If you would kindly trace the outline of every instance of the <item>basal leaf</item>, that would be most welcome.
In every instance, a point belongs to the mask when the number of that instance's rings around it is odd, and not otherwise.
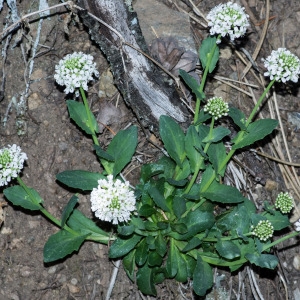
[[[216,249],[220,255],[222,257],[231,260],[237,258],[239,258],[241,254],[239,247],[232,242],[231,241],[227,241],[219,240],[216,245]]]
[[[65,230],[61,230],[51,236],[50,236],[44,247],[44,262],[49,263],[61,259],[74,252],[78,250],[81,245],[88,236],[88,234],[84,235],[76,235],[69,232]]]
[[[155,240],[155,247],[158,254],[162,257],[164,257],[165,254],[167,250],[167,244],[164,238],[161,234],[158,234]]]
[[[163,262],[163,258],[155,251],[151,251],[149,254],[148,259],[148,265],[152,267],[157,266],[157,267],[161,266],[162,262]]]
[[[269,254],[256,254],[258,253],[252,254],[249,253],[244,256],[251,262],[249,263],[251,263],[263,268],[274,269],[278,264],[278,260],[276,256]]]
[[[161,116],[159,121],[160,135],[163,141],[165,147],[168,153],[173,160],[181,167],[183,161],[185,157],[185,147],[184,143],[185,137],[183,132],[181,128],[178,123],[174,121],[171,117],[165,116]]]
[[[250,124],[247,128],[247,133],[245,133],[241,141],[233,145],[232,149],[238,149],[251,145],[255,142],[262,139],[271,133],[276,128],[278,124],[278,120],[268,119],[261,119],[259,120],[254,122]]]
[[[209,73],[211,73],[215,68],[219,58],[219,49],[216,43],[216,37],[210,37],[210,36],[203,40],[199,50],[199,55],[201,62],[203,68],[205,68],[209,61],[210,56],[212,56],[211,61],[209,68]]]
[[[141,239],[142,237],[136,234],[132,236],[125,239],[126,238],[121,238],[119,237],[114,241],[109,250],[109,257],[112,258],[117,258],[121,257],[125,255],[134,248]]]
[[[150,196],[153,200],[157,206],[164,210],[165,212],[169,212],[170,211],[166,203],[166,199],[164,197],[156,187],[152,186],[151,186],[148,191],[148,192]]]
[[[154,269],[148,267],[148,264],[144,264],[144,266],[140,268],[139,269],[137,272],[137,284],[139,289],[143,294],[156,296],[157,293],[155,288],[154,279]]]
[[[68,171],[64,171],[56,175],[56,179],[67,186],[72,188],[79,189],[85,191],[89,191],[98,186],[98,180],[107,178],[105,176],[99,173],[97,173],[81,170],[72,170]]]
[[[246,198],[235,188],[224,184],[221,184],[215,181],[213,181],[210,186],[209,186],[205,192],[202,192],[200,188],[200,195],[205,198],[215,202],[226,203],[239,203],[245,201]]]
[[[137,144],[137,126],[132,126],[125,130],[120,130],[114,137],[110,143],[108,147],[106,152],[114,158],[114,162],[110,162],[106,160],[100,160],[108,173],[112,173],[115,178],[131,160],[136,148]]]
[[[23,208],[31,210],[40,210],[41,206],[39,203],[43,203],[43,199],[40,196],[37,191],[29,187],[27,192],[23,187],[17,185],[4,189],[3,193],[7,199],[8,200],[14,205],[23,207]]]
[[[193,288],[196,294],[200,296],[204,296],[206,294],[207,290],[211,288],[213,284],[213,277],[212,270],[210,266],[207,262],[203,261],[200,255],[198,255],[197,259],[197,263],[194,271],[193,278]]]
[[[178,258],[178,250],[175,244],[173,239],[171,239],[170,242],[169,251],[166,263],[166,269],[168,273],[169,278],[174,278],[176,275],[178,271],[178,262],[177,264]]]
[[[72,119],[82,130],[83,130],[88,134],[93,134],[94,132],[98,133],[99,131],[98,124],[93,114],[91,113],[92,128],[90,128],[88,120],[88,116],[85,107],[83,103],[72,100],[68,100],[66,101],[71,120]]]
[[[135,275],[134,277],[135,271],[135,250],[134,250],[130,252],[123,258],[123,266],[127,275],[133,283],[135,280]]]
[[[148,249],[149,251],[148,245],[145,238],[141,240],[141,241],[136,247],[135,261],[138,266],[143,266],[146,261],[148,257]]]

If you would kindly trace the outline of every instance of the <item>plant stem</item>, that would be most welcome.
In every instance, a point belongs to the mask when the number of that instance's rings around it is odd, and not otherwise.
[[[32,202],[40,207],[39,210],[49,219],[56,225],[61,228],[73,234],[78,235],[78,232],[77,232],[73,230],[69,227],[67,225],[61,226],[61,221],[56,218],[51,214],[41,205],[39,201],[37,201],[33,194],[31,192],[27,185],[22,180],[18,175],[17,180],[20,185],[26,192],[30,198],[30,199]]]
[[[284,236],[281,238],[265,246],[264,246],[262,251],[265,251],[278,244],[284,241],[300,234],[300,232],[295,231],[291,233],[285,236]]]
[[[91,130],[93,132],[92,135],[93,141],[95,145],[99,146],[99,142],[98,140],[93,126],[92,119],[91,115],[92,113],[89,107],[87,99],[83,88],[81,86],[80,89],[80,93],[82,97],[86,112],[86,113],[88,117],[88,126]]]

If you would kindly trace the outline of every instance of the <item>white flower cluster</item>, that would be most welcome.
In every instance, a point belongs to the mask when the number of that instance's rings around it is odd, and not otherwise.
[[[228,103],[225,102],[222,98],[223,97],[213,97],[208,100],[206,105],[204,107],[204,111],[206,111],[217,120],[217,119],[222,117],[223,116],[227,116],[228,114],[229,108]]]
[[[295,230],[299,232],[300,230],[300,218],[298,221],[294,223],[295,229]]]
[[[8,184],[11,180],[11,179],[16,178],[23,168],[24,161],[28,158],[27,157],[26,153],[22,152],[20,147],[14,144],[12,146],[8,145],[8,146],[0,150],[0,186],[3,186]]]
[[[88,87],[87,85],[88,81],[93,80],[93,74],[97,77],[99,76],[99,72],[96,69],[96,63],[93,62],[93,58],[91,55],[85,54],[81,52],[74,52],[73,54],[69,54],[61,60],[60,60],[59,64],[55,66],[55,73],[54,77],[56,81],[60,85],[64,85],[67,87],[64,91],[66,94],[74,92],[76,88],[82,87],[83,89],[87,91]]]
[[[270,56],[269,56],[264,60],[264,65],[267,69],[267,72],[264,73],[264,76],[270,76],[271,81],[274,79],[279,82],[281,81],[284,83],[290,80],[294,82],[298,82],[298,77],[300,73],[300,61],[298,57],[293,54],[288,50],[284,48],[280,48],[277,50],[273,50]]]
[[[242,36],[246,33],[247,27],[250,25],[248,20],[249,16],[245,13],[243,8],[237,4],[232,2],[227,2],[229,3],[219,5],[215,7],[211,10],[207,16],[208,21],[208,25],[210,28],[210,34],[212,35],[219,34],[223,37],[229,35],[231,41]],[[217,40],[217,44],[221,42],[220,40]]]
[[[136,201],[134,194],[134,192],[130,190],[128,181],[123,183],[118,179],[114,181],[112,175],[108,175],[107,179],[102,179],[98,180],[98,187],[93,189],[91,193],[91,209],[95,212],[95,216],[104,221],[112,222],[113,224],[117,224],[120,222],[125,222],[130,220],[130,213],[136,209],[135,205]]]

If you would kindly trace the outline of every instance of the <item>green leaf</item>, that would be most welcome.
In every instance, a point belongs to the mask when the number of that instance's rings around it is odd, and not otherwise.
[[[215,181],[214,180],[210,186],[209,186],[205,192],[201,192],[201,183],[200,186],[200,195],[205,198],[215,202],[226,203],[237,203],[245,201],[246,198],[235,188],[224,184],[221,184]]]
[[[101,160],[102,163],[106,170],[109,174],[113,174],[113,177],[116,177],[131,160],[136,148],[138,139],[137,132],[137,126],[132,126],[125,130],[120,130],[114,137],[110,143],[108,147],[106,152],[114,158],[114,162],[110,162],[105,160]]]
[[[144,183],[146,182],[152,177],[156,175],[160,174],[164,172],[164,166],[159,164],[143,164],[141,170],[141,178]]]
[[[189,74],[185,71],[181,69],[179,69],[179,74],[183,79],[184,81],[187,85],[192,91],[196,96],[198,100],[199,99],[201,100],[205,99],[205,94],[200,90],[200,86],[195,78]]]
[[[183,132],[181,128],[177,122],[176,122],[171,118],[164,115],[160,117],[159,125],[160,129],[160,135],[163,141],[165,147],[167,151],[171,158],[175,161],[177,165],[182,166],[182,163],[185,157],[185,148],[184,143],[185,137]]]
[[[194,271],[193,278],[193,288],[196,294],[200,296],[204,296],[206,294],[207,290],[211,288],[213,284],[213,277],[212,270],[210,266],[207,262],[203,261],[200,255],[198,255],[197,259],[197,263]]]
[[[37,191],[31,188],[27,187],[29,194],[27,192],[23,187],[16,185],[18,186],[14,186],[4,189],[3,193],[8,200],[14,205],[24,207],[22,208],[28,209],[33,211],[36,210],[40,210],[41,207],[40,202],[42,205],[43,201],[43,200],[40,196]]]
[[[61,227],[65,227],[64,226],[66,222],[73,210],[78,201],[78,197],[75,195],[73,195],[66,206],[65,207],[62,213],[61,226]]]
[[[249,253],[244,256],[251,262],[249,263],[251,263],[263,268],[274,269],[278,264],[278,260],[276,256],[268,254],[252,254]]]
[[[236,125],[242,130],[246,131],[246,129],[247,129],[245,125],[246,123],[246,119],[244,113],[240,110],[234,107],[230,107],[228,114],[233,120]]]
[[[178,259],[177,254],[178,256],[178,250],[176,246],[175,247],[174,239],[171,239],[170,242],[169,251],[166,263],[166,269],[170,278],[174,278],[176,275],[178,271]]]
[[[274,214],[268,213],[264,215],[272,224],[274,228],[274,230],[280,230],[285,228],[289,226],[290,224],[290,223],[289,219],[287,215],[283,215],[280,211],[274,211]]]
[[[106,179],[106,177],[100,173],[96,173],[82,170],[71,170],[69,171],[64,171],[56,175],[56,179],[67,186],[72,188],[79,189],[85,191],[90,191],[98,186],[98,180],[102,179]]]
[[[268,119],[261,119],[259,120],[254,122],[250,124],[247,128],[248,133],[245,133],[241,141],[233,145],[232,150],[234,150],[242,148],[246,146],[252,145],[255,142],[262,139],[269,134],[276,128],[278,124],[278,120]]]
[[[138,266],[143,266],[146,261],[148,257],[148,249],[149,251],[148,245],[145,238],[136,246],[136,248],[135,261]]]
[[[216,249],[220,255],[222,257],[230,260],[241,257],[241,253],[237,245],[230,241],[225,241],[219,240],[216,245]]]
[[[203,108],[202,111],[201,109],[197,120],[194,124],[194,126],[197,126],[201,124],[212,117],[211,116],[210,114],[205,112]]]
[[[117,258],[121,257],[125,255],[134,248],[141,239],[142,237],[138,235],[134,235],[130,237],[125,239],[119,237],[114,241],[109,250],[109,257],[112,258]]]
[[[123,266],[127,275],[133,283],[135,280],[135,275],[134,277],[135,271],[135,250],[134,250],[130,252],[123,258]]]
[[[155,266],[159,266],[157,267],[161,266],[162,262],[163,262],[163,258],[156,252],[155,251],[151,251],[149,254],[148,261],[148,265],[152,267]]]
[[[174,186],[177,187],[184,187],[188,181],[187,179],[177,180],[171,179],[173,178],[169,178],[165,180],[169,183],[169,184]]]
[[[149,194],[151,198],[152,198],[156,205],[162,209],[166,212],[170,212],[170,211],[166,203],[166,201],[162,194],[159,191],[156,187],[152,186],[151,186],[148,191]]]
[[[102,159],[112,162],[114,162],[114,157],[109,154],[103,150],[100,146],[96,145],[94,145],[95,150],[97,155],[100,159]]]
[[[67,220],[67,225],[74,230],[81,233],[83,235],[87,235],[94,240],[104,244],[108,244],[108,242],[110,239],[110,234],[109,234],[101,229],[91,220],[84,215],[79,210],[75,209],[69,217],[68,222]]]
[[[164,257],[165,254],[167,250],[167,244],[163,236],[159,233],[156,238],[155,241],[155,247],[158,254],[162,257]]]
[[[178,251],[177,256],[178,271],[175,277],[175,279],[179,282],[186,282],[188,278],[187,264],[185,259],[184,259],[182,254],[179,252]]]
[[[229,129],[222,127],[216,127],[218,128],[214,128],[210,134],[201,141],[204,143],[214,143],[219,141],[223,139],[223,138],[231,133]]]
[[[195,147],[201,148],[201,140],[194,126],[190,126],[187,131],[185,139],[185,148],[186,154],[188,158],[190,161],[190,166],[193,173],[194,173],[197,169],[205,167],[204,166],[203,160],[201,154],[197,151]]]
[[[182,252],[187,252],[193,249],[194,249],[199,246],[202,242],[199,238],[195,237],[193,237],[183,249]]]
[[[199,233],[211,228],[213,226],[215,219],[214,221],[214,216],[212,212],[201,211],[201,209],[199,208],[193,211],[190,211],[186,217],[179,220],[180,223],[184,223],[187,227],[188,228],[188,232],[184,234],[179,234],[175,232],[170,233],[169,235],[177,239],[178,240],[186,240],[190,238]]]
[[[180,218],[182,214],[186,211],[186,202],[184,198],[177,196],[175,196],[173,200],[173,209],[174,213],[177,218]]]
[[[205,68],[208,62],[210,54],[211,55],[213,55],[212,58],[211,63],[209,67],[209,73],[211,73],[215,68],[219,58],[219,49],[216,45],[216,42],[217,38],[215,37],[207,37],[207,38],[203,40],[199,50],[199,55],[201,62],[203,68]],[[216,46],[215,50],[214,53],[212,53],[213,49],[215,46]]]
[[[90,112],[92,124],[91,123],[92,127],[91,129],[88,121],[88,117],[84,104],[73,100],[67,100],[66,102],[69,111],[70,117],[78,126],[88,134],[94,134],[94,132],[98,133],[99,131],[98,124],[96,120],[94,115]]]
[[[223,177],[226,169],[226,164],[221,170],[220,167],[220,163],[225,160],[227,154],[226,153],[226,149],[223,143],[221,142],[217,143],[214,143],[210,145],[207,152],[209,159],[209,160],[212,164],[214,169],[218,171],[216,172]]]
[[[133,234],[134,230],[135,230],[135,226],[133,225],[125,225],[121,226],[118,226],[118,231],[119,235],[124,236],[128,236],[132,234]]]
[[[137,272],[137,284],[139,289],[143,294],[156,296],[157,293],[155,288],[154,279],[154,272],[153,268],[149,268],[148,265],[149,264],[144,264],[144,266],[140,268],[139,269]]]
[[[88,236],[88,234],[82,235],[76,235],[69,232],[65,230],[61,230],[51,236],[50,236],[44,247],[44,262],[49,263],[65,257],[73,252],[78,250],[81,245]]]
[[[152,206],[148,204],[144,204],[144,206],[143,204],[139,210],[139,214],[140,216],[149,217],[153,214],[157,212],[156,211]]]

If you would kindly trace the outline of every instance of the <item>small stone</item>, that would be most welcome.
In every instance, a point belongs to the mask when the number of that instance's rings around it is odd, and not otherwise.
[[[48,274],[54,274],[56,272],[57,268],[56,266],[51,266],[48,271]]]
[[[67,284],[68,288],[70,293],[75,294],[80,292],[80,291],[79,287],[75,286],[71,284]]]
[[[29,110],[33,110],[39,107],[42,103],[42,102],[38,93],[34,92],[36,93],[32,93],[28,98],[28,106]]]
[[[293,259],[293,267],[298,271],[300,271],[300,254],[296,254]]]
[[[76,286],[78,282],[79,281],[75,278],[72,278],[70,282],[71,282],[72,285]]]
[[[30,268],[28,266],[24,266],[20,268],[20,275],[23,277],[29,277],[31,274]]]
[[[279,185],[278,183],[269,179],[266,180],[265,189],[268,191],[272,191],[278,189]]]

